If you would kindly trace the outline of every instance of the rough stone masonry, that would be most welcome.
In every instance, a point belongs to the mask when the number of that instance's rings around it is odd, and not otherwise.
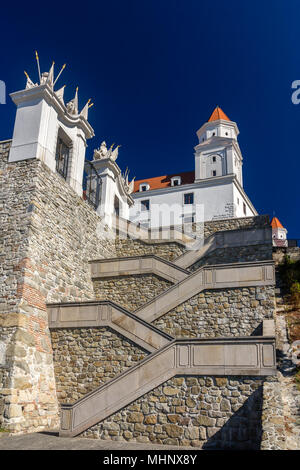
[[[40,160],[31,160],[14,163],[7,163],[10,141],[0,145],[0,221],[1,225],[0,256],[0,426],[17,433],[50,429],[59,425],[59,402],[66,401],[71,403],[138,363],[149,353],[119,334],[106,328],[62,328],[48,332],[47,303],[110,299],[133,312],[150,299],[169,288],[170,283],[154,275],[118,278],[92,281],[89,264],[91,260],[152,253],[173,261],[184,251],[183,246],[176,242],[148,244],[138,240],[110,240],[103,235],[105,230],[94,210],[58,175],[51,172]],[[188,445],[204,448],[284,448],[284,433],[282,429],[280,391],[277,381],[255,377],[178,376],[161,385],[113,415],[85,431],[82,435],[106,439]],[[274,303],[274,287],[230,288],[222,291],[207,290],[193,297],[155,321],[157,327],[175,337],[195,337],[234,336],[260,334],[259,329],[263,319],[273,317]],[[245,227],[266,226],[267,218],[261,217],[216,221],[205,224],[205,237],[219,230],[231,230]],[[268,259],[270,251],[263,246],[256,249],[218,252],[217,259],[247,261],[255,259]],[[202,262],[215,264],[217,258],[213,254]],[[274,422],[274,412],[279,416]]]

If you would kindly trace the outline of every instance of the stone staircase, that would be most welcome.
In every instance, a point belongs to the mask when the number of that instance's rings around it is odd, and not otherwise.
[[[135,275],[154,274],[174,284],[133,312],[118,305],[112,301],[92,301],[80,303],[48,304],[49,328],[81,328],[107,326],[143,348],[150,353],[146,358],[75,402],[61,406],[61,435],[76,436],[116,412],[156,387],[179,374],[194,376],[201,375],[240,376],[263,376],[274,375],[276,370],[275,351],[275,338],[272,320],[264,320],[263,335],[257,336],[212,338],[206,339],[194,338],[173,338],[151,324],[163,315],[204,290],[219,290],[260,286],[273,286],[275,282],[274,264],[271,260],[203,266],[192,273],[188,268],[204,256],[220,247],[249,246],[266,243],[270,234],[269,228],[249,229],[216,233],[203,242],[196,241],[195,249],[187,251],[173,262],[164,259],[154,255],[95,260],[90,262],[92,280]]]
[[[60,436],[75,436],[111,415],[156,387],[177,375],[219,375],[224,376],[228,375],[263,376],[274,375],[276,368],[274,358],[275,353],[274,336],[264,337],[218,338],[211,340],[196,339],[174,340],[137,364],[79,400],[72,404],[62,405],[61,425]],[[256,353],[259,347],[259,354]]]

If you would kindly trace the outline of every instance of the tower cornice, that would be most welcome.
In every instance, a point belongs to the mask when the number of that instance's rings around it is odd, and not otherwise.
[[[94,131],[92,127],[86,119],[81,115],[71,115],[64,104],[57,96],[55,91],[47,84],[43,84],[35,87],[15,92],[10,94],[12,101],[18,106],[24,103],[27,103],[34,100],[40,100],[44,99],[48,104],[53,106],[57,113],[60,120],[65,124],[73,127],[76,126],[82,129],[87,139],[94,137]]]
[[[219,125],[222,125],[234,128],[236,135],[239,135],[239,130],[237,125],[236,122],[232,121],[224,120],[225,119],[220,119],[218,120],[210,121],[205,123],[198,129],[196,133],[198,137],[208,128],[211,129]]]

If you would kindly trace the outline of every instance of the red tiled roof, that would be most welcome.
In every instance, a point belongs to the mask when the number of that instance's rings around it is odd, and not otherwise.
[[[228,117],[218,105],[214,110],[210,117],[208,121],[209,122],[215,121],[221,119],[230,121],[230,119]]]
[[[272,221],[271,222],[271,227],[275,229],[276,228],[284,228],[281,223],[277,217],[273,217]]]
[[[194,171],[188,171],[190,172],[175,173],[166,175],[143,179],[135,181],[134,186],[134,192],[139,192],[139,187],[141,183],[148,183],[150,186],[150,190],[159,189],[164,188],[171,187],[171,178],[175,176],[181,176],[181,185],[194,183],[195,175]]]

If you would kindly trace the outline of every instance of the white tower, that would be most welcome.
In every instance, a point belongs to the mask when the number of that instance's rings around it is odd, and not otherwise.
[[[58,79],[54,80],[54,62],[49,71],[39,76],[39,83],[34,84],[26,73],[27,81],[25,89],[11,94],[11,98],[17,106],[17,110],[9,161],[13,162],[35,158],[41,160],[54,172],[58,172],[81,197],[82,193],[82,185],[86,145],[86,140],[94,136],[94,132],[88,121],[88,102],[79,114],[78,109],[78,88],[76,90],[74,99],[65,105],[63,97],[64,87],[54,92],[54,85]]]
[[[216,107],[209,119],[197,132],[199,143],[195,148],[195,182],[210,178],[223,176],[231,174],[235,175],[240,185],[243,186],[242,175],[242,155],[237,140],[239,131],[236,123],[231,121],[221,109],[220,107]]]
[[[92,162],[86,162],[85,166],[85,170],[87,174],[87,184],[86,197],[94,206],[97,212],[106,224],[110,227],[114,224],[114,216],[129,220],[129,209],[134,202],[130,194],[133,192],[134,181],[128,182],[128,174],[122,175],[121,171],[116,162],[118,155],[118,145],[114,150],[112,145],[108,150],[104,141],[99,148],[95,150]]]
[[[281,223],[277,217],[273,217],[272,222],[271,220],[272,234],[273,246],[284,247],[288,246],[287,235],[287,230],[283,227]]]

